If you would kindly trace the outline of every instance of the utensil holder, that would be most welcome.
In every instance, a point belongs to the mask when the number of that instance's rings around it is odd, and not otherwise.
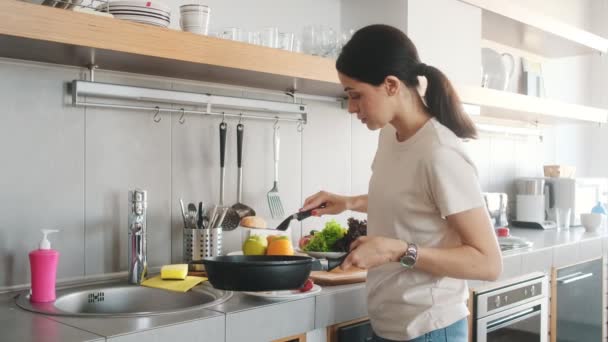
[[[222,254],[222,228],[216,228],[212,229],[184,229],[183,240],[183,258],[185,263],[189,263],[192,261],[201,260],[205,258],[223,255]],[[192,271],[199,271],[204,270],[203,264],[191,264],[190,266]]]

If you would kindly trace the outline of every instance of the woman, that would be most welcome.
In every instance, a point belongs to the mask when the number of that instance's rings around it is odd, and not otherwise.
[[[386,25],[372,25],[357,31],[343,49],[336,63],[339,78],[348,96],[348,110],[371,130],[381,129],[367,195],[347,197],[322,191],[306,199],[302,211],[327,203],[325,208],[315,210],[314,215],[338,214],[346,210],[368,213],[368,236],[359,238],[350,247],[350,254],[342,265],[343,270],[351,266],[368,269],[367,286],[369,316],[378,341],[467,341],[467,287],[464,279],[496,280],[502,269],[501,254],[483,200],[474,164],[467,155],[459,139],[476,138],[475,126],[464,112],[457,95],[445,75],[439,70],[420,62],[416,48],[406,35],[397,29]],[[424,100],[419,96],[419,77],[426,77],[427,85]]]

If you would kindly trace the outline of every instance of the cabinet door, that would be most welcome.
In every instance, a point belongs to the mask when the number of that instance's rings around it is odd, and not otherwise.
[[[367,317],[337,324],[327,328],[327,342],[365,342],[372,341],[372,337],[373,331],[369,319]]]
[[[277,340],[271,341],[274,342],[306,342],[306,334],[302,334],[300,335],[292,336]]]
[[[551,317],[552,323],[551,340],[555,342],[601,341],[602,337],[603,307],[603,263],[602,258],[578,264],[557,269],[553,271],[552,298],[552,308]]]

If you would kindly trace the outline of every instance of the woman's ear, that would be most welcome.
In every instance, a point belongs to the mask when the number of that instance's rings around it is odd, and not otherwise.
[[[399,94],[401,89],[402,84],[400,80],[397,77],[393,76],[387,76],[384,81],[384,87],[386,92],[388,96],[393,96]]]

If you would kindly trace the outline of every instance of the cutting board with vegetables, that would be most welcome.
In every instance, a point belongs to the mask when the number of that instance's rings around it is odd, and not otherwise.
[[[317,284],[324,286],[328,286],[341,285],[365,282],[366,281],[367,271],[362,269],[356,268],[352,268],[348,270],[344,271],[338,268],[328,272],[324,271],[312,271],[309,277]]]

